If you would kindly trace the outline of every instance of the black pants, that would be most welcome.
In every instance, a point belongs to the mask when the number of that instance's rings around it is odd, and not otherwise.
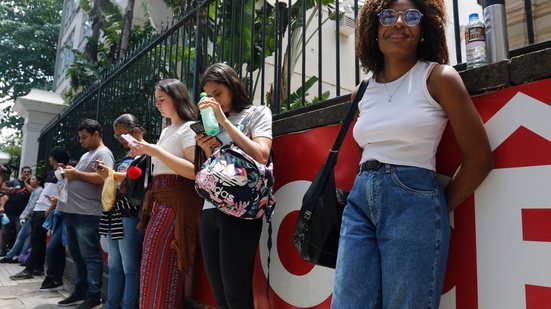
[[[223,213],[217,209],[206,209],[202,214],[200,231],[202,252],[207,276],[219,308],[243,309],[254,308],[252,283],[255,259],[262,227],[262,219],[250,220],[243,220]]]
[[[0,245],[0,253],[4,255],[12,248],[15,242],[18,233],[21,226],[19,222],[19,215],[6,214],[10,221],[8,224],[2,226],[2,239]]]
[[[44,270],[44,266],[46,246],[46,240],[47,230],[42,227],[45,220],[45,211],[34,211],[31,216],[31,234],[30,238],[31,248],[31,253],[27,262],[26,266],[26,270],[31,271],[38,271],[42,272]]]

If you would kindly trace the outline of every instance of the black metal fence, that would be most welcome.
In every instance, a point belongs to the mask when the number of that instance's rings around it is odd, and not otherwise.
[[[354,56],[354,22],[360,1],[317,0],[296,0],[289,6],[286,1],[220,0],[187,1],[185,13],[172,24],[165,26],[159,34],[129,53],[129,55],[105,74],[103,78],[78,96],[67,109],[43,129],[40,139],[39,160],[45,160],[52,147],[66,148],[75,159],[84,151],[78,143],[77,127],[84,118],[97,119],[104,127],[104,142],[119,157],[124,151],[113,137],[112,121],[119,115],[127,112],[136,115],[144,125],[147,132],[147,140],[155,142],[162,128],[162,120],[154,105],[154,85],[158,80],[166,78],[177,78],[185,82],[193,98],[198,99],[200,75],[211,63],[226,62],[236,69],[257,104],[268,105],[275,114],[349,94],[362,76],[357,60]],[[455,8],[460,1],[453,0]],[[459,24],[457,15],[454,24]],[[460,52],[457,61],[461,63]],[[456,28],[456,38],[460,34]]]

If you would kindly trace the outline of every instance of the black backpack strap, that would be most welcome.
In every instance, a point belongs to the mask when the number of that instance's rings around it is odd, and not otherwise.
[[[270,266],[271,258],[272,238],[272,225],[271,218],[269,221],[267,218],[268,228],[268,233],[267,246],[268,250],[267,265],[267,274],[266,291],[266,295],[269,302],[270,296],[269,290],[270,288]]]

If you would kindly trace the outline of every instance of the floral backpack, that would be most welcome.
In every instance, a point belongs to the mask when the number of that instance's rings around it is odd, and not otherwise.
[[[233,143],[229,143],[216,150],[212,155],[202,166],[195,179],[195,188],[199,195],[214,205],[224,213],[243,219],[256,219],[266,215],[266,220],[269,221],[276,203],[272,190],[274,182],[273,171],[273,161],[271,155],[268,165],[259,163]],[[243,132],[249,122],[254,111],[252,111],[237,125]]]

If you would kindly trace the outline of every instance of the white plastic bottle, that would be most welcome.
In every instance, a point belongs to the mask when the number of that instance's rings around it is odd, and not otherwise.
[[[205,133],[209,135],[214,136],[219,133],[219,126],[213,111],[212,108],[209,107],[204,109],[200,110],[203,125],[205,130]],[[200,95],[200,102],[208,97],[206,93],[202,92]]]
[[[477,13],[473,13],[469,15],[469,21],[465,27],[466,58],[467,62],[467,68],[469,69],[479,67],[484,65],[487,63],[486,56],[486,38],[485,27],[484,23],[480,21]]]

